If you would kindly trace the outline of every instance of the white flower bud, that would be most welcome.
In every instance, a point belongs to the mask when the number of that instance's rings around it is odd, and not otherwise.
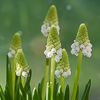
[[[65,78],[68,76],[67,72],[63,72],[62,76]]]
[[[71,54],[75,54],[75,49],[72,49],[71,52]]]
[[[16,71],[16,75],[19,76],[21,75],[21,72],[20,71]]]
[[[11,52],[13,54],[15,54],[15,50],[12,49]]]
[[[68,69],[67,74],[70,75],[71,75],[71,73],[70,69]]]
[[[86,56],[90,58],[92,55],[89,51]]]
[[[55,70],[55,75],[58,77],[56,78],[60,78],[60,75],[59,70]]]
[[[87,45],[86,50],[87,52],[91,52],[93,50],[88,46]]]
[[[75,48],[76,52],[79,52],[81,50],[79,49],[81,48],[77,47]]]
[[[58,62],[60,61],[60,59],[58,55],[55,56],[55,61]]]
[[[75,45],[74,42],[71,46],[72,49],[75,49]]]
[[[48,50],[45,50],[44,53],[46,56],[48,54]]]
[[[57,55],[62,56],[62,49],[60,49],[57,51]]]
[[[52,53],[56,53],[56,49],[54,48],[52,48],[51,51]]]
[[[10,53],[12,52],[9,52],[8,55],[9,59],[10,58],[14,56]]]
[[[83,55],[87,55],[87,53],[86,49],[83,49],[82,52]]]
[[[74,44],[75,46],[79,46],[79,42],[75,42]]]
[[[80,49],[85,49],[85,47],[82,43],[80,46]]]
[[[23,71],[22,74],[23,77],[27,77],[27,72]]]
[[[90,43],[87,45],[91,48],[92,48],[92,44]]]
[[[52,52],[48,52],[47,57],[50,58],[54,55],[53,54]]]

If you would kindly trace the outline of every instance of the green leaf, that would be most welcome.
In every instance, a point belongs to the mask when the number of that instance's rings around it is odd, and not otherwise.
[[[5,95],[7,99],[8,100],[12,100],[12,99],[9,89],[8,85],[6,83],[5,91]]]
[[[30,82],[32,74],[31,68],[30,70],[25,84],[24,91],[25,89],[25,92],[26,94],[30,86]]]
[[[32,93],[30,87],[27,93],[27,100],[32,100]]]
[[[8,84],[10,94],[12,94],[12,75],[11,77],[12,74],[11,69],[11,65],[10,60],[7,54],[7,59],[6,72],[6,84]]]
[[[26,95],[23,87],[21,82],[19,82],[19,90],[22,97],[22,100],[26,100]]]
[[[3,92],[1,85],[0,86],[0,96],[2,100],[7,100]]]
[[[63,94],[61,84],[58,89],[58,96],[57,94],[58,99],[56,100],[65,100],[63,98]]]
[[[67,85],[66,88],[65,93],[64,100],[69,100],[69,85]]]
[[[38,100],[38,97],[37,92],[35,87],[33,90],[32,96],[33,100]]]
[[[91,86],[91,80],[90,78],[87,84],[86,83],[85,91],[84,92],[81,100],[89,100],[89,93]]]
[[[57,100],[57,96],[58,88],[58,84],[55,78],[54,83],[54,94],[53,92],[54,96],[53,94],[54,100]]]
[[[79,94],[79,86],[78,84],[76,96],[75,100],[78,100]]]
[[[46,100],[50,100],[50,85],[51,84],[47,83],[46,92]]]
[[[16,77],[16,83],[15,92],[15,96],[14,100],[20,100],[19,87],[20,77]]]
[[[42,100],[41,93],[41,84],[39,82],[38,87],[38,100]]]

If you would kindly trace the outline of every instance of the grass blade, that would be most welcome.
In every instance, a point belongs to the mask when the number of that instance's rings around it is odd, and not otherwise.
[[[78,100],[79,96],[79,86],[78,84],[76,96],[75,100]]]
[[[25,84],[24,91],[25,89],[25,92],[26,94],[30,86],[30,82],[32,74],[31,68],[30,70]]]
[[[81,100],[89,100],[89,93],[91,86],[91,78],[86,85],[85,90],[84,92]]]
[[[33,90],[33,92],[32,96],[33,100],[38,100],[38,95],[35,87]]]
[[[3,92],[1,85],[0,86],[0,95],[2,100],[6,100],[6,98]]]
[[[65,93],[64,100],[69,100],[69,85],[67,85],[66,88]]]

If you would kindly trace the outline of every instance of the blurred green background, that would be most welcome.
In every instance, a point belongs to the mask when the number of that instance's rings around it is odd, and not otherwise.
[[[52,4],[56,6],[58,13],[59,22],[60,28],[60,37],[62,45],[62,48],[64,48],[67,50],[69,57],[70,65],[72,73],[71,76],[65,79],[65,84],[69,84],[70,88],[70,92],[72,92],[73,85],[77,61],[77,57],[73,55],[70,54],[70,50],[71,50],[70,46],[73,42],[76,36],[78,29],[78,28],[81,23],[85,23],[87,27],[89,36],[89,38],[93,46],[92,56],[91,58],[83,57],[82,65],[79,83],[80,91],[80,97],[81,97],[86,84],[90,78],[92,81],[92,85],[90,93],[90,100],[100,100],[100,43],[100,1],[98,0],[0,0],[0,83],[3,87],[4,88],[6,80],[6,74],[5,76],[6,70],[6,54],[8,53],[10,45],[13,35],[18,31],[21,35],[22,43],[22,47],[28,63],[30,67],[32,70],[32,78],[31,85],[32,89],[35,85],[37,88],[37,84],[40,82],[44,75],[45,69],[45,56],[43,53],[44,49],[45,51],[46,39],[42,34],[40,30],[46,15],[49,8]]]

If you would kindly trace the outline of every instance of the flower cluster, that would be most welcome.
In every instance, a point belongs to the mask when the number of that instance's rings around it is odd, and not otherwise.
[[[76,42],[72,44],[71,47],[72,48],[71,53],[76,55],[77,57],[80,50],[82,50],[82,53],[84,56],[91,57],[92,53],[91,55],[92,48],[91,50],[92,46],[92,44],[87,42],[85,42],[85,43],[80,45],[79,42]]]
[[[54,55],[52,54],[55,54],[55,61],[57,62],[61,61],[59,60],[62,59],[62,48],[61,48],[58,50],[57,50],[54,48],[52,48],[51,51],[45,50],[44,53],[46,56],[46,58],[50,58]]]
[[[91,53],[92,49],[92,44],[91,44],[89,39],[88,36],[87,29],[85,25],[86,24],[81,24],[78,31],[76,38],[77,39],[73,41],[75,42],[71,45],[72,51],[71,49],[71,53],[77,56],[78,56],[80,50],[81,50],[83,55],[89,57],[93,56],[92,55]]]
[[[60,40],[58,34],[57,30],[55,26],[52,26],[49,33],[47,40],[46,51],[45,49],[44,53],[46,56],[46,58],[50,58],[54,55],[52,54],[55,54],[55,61],[57,62],[61,61],[59,60],[62,59],[62,52]]]
[[[70,74],[71,76],[71,71],[70,70],[68,57],[67,53],[65,49],[63,49],[62,52],[62,58],[58,63],[57,67],[55,71],[55,76],[56,74],[57,78],[60,78],[61,75],[65,78],[69,76]]]
[[[27,76],[29,72],[28,68],[29,70],[29,67],[27,63],[23,52],[21,51],[23,50],[18,50],[17,54],[17,58],[16,69],[16,74],[17,76],[21,76],[22,74],[23,77],[27,77]]]
[[[14,56],[14,54],[16,59],[17,55],[17,52],[20,48],[21,50],[21,41],[19,33],[15,33],[14,37],[13,37],[9,51],[8,55],[9,57],[10,58]]]
[[[53,5],[52,5],[49,10],[44,21],[44,23],[41,28],[41,31],[45,37],[47,37],[52,26],[54,25],[57,29],[58,35],[59,33],[60,28],[58,24],[58,19],[56,7]]]
[[[45,37],[47,37],[52,26],[49,26],[49,23],[46,23],[42,25],[41,30],[41,31]],[[60,27],[58,25],[54,27],[56,27],[57,28],[58,36],[59,34]]]

